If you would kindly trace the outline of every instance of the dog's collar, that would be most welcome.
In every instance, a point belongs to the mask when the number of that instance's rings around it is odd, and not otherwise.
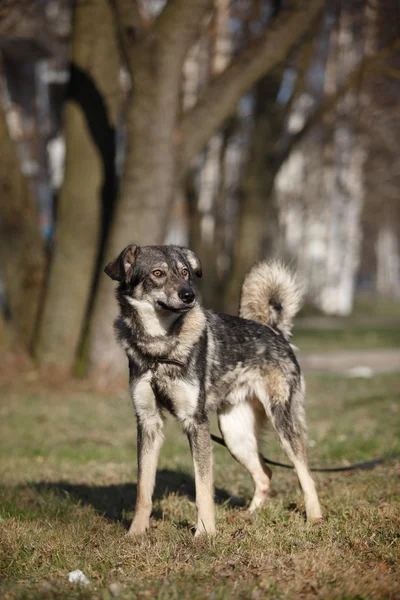
[[[151,370],[154,372],[159,364],[168,364],[181,367],[183,367],[186,365],[182,362],[177,360],[172,359],[156,358],[153,361],[153,366],[152,364]]]

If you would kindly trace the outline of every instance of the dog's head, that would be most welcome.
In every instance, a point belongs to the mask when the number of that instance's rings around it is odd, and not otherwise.
[[[118,257],[110,262],[104,269],[106,274],[114,280],[118,281],[120,290],[124,295],[134,300],[150,303],[155,309],[179,313],[183,313],[192,309],[197,303],[194,285],[195,276],[202,277],[202,272],[200,260],[194,252],[186,248],[174,245],[162,246],[144,246],[128,245]]]

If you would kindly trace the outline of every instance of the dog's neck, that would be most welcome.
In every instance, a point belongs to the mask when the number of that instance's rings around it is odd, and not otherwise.
[[[162,309],[158,310],[151,304],[145,301],[135,299],[126,295],[126,299],[133,309],[131,319],[131,324],[138,319],[146,334],[152,337],[167,336],[170,332],[173,325],[180,315],[176,313],[166,311]]]
[[[125,295],[121,303],[120,326],[116,320],[119,341],[130,358],[144,356],[155,359],[163,358],[173,361],[185,361],[191,352],[193,345],[200,339],[206,326],[206,320],[205,313],[199,305],[182,315],[174,313],[168,314],[159,313],[146,303],[132,299],[128,303]]]

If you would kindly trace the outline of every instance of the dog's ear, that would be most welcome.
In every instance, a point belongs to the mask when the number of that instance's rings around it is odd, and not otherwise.
[[[126,247],[120,254],[117,258],[108,263],[104,269],[104,271],[111,279],[116,281],[121,282],[125,279],[127,273],[135,261],[136,255],[139,247],[133,244]]]
[[[186,248],[182,248],[184,254],[190,266],[196,275],[200,278],[202,277],[202,268],[200,260],[196,253],[191,250]]]

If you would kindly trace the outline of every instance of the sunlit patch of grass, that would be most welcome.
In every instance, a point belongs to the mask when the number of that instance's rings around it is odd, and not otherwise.
[[[303,499],[292,471],[274,469],[271,496],[266,507],[253,517],[243,507],[251,499],[252,481],[224,448],[214,448],[218,535],[213,539],[193,540],[191,529],[195,519],[194,492],[191,459],[186,438],[175,423],[168,420],[157,480],[152,525],[147,536],[135,541],[124,536],[134,508],[137,477],[134,416],[127,394],[117,397],[78,391],[57,393],[45,388],[41,393],[10,392],[3,395],[0,416],[0,598],[11,600],[48,598],[71,599],[112,599],[110,584],[117,583],[120,598],[211,599],[245,598],[394,599],[399,597],[400,461],[391,461],[371,471],[315,476],[326,520],[316,527],[305,523]],[[328,376],[308,376],[307,406],[310,440],[309,456],[311,464],[342,464],[400,451],[400,373],[363,379]],[[286,462],[273,433],[265,434],[264,454]],[[67,581],[68,572],[80,568],[91,581],[89,588],[74,586]]]

